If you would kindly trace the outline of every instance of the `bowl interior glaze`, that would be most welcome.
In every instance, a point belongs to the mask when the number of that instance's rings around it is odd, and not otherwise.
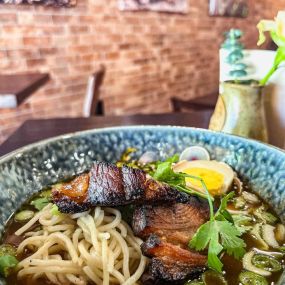
[[[161,160],[181,151],[185,148],[192,145],[199,145],[205,147],[211,155],[211,159],[223,161],[232,166],[243,178],[248,180],[253,190],[272,206],[284,222],[285,218],[285,152],[255,141],[206,130],[182,127],[140,126],[133,126],[92,130],[59,137],[47,140],[25,147],[5,156],[0,159],[0,231],[2,235],[5,223],[11,214],[29,197],[43,188],[58,181],[70,177],[91,167],[93,160],[102,160],[115,162],[128,147],[136,147],[138,156],[149,150],[157,152]],[[279,283],[285,284],[284,274]],[[0,284],[6,283],[0,280]]]

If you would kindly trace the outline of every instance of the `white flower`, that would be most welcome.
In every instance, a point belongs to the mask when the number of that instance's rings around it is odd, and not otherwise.
[[[271,36],[273,33],[273,39],[278,45],[282,44],[281,45],[285,44],[285,10],[283,11],[279,11],[274,21],[272,20],[262,20],[258,23],[257,27],[259,30],[259,40],[257,44],[260,45],[264,43],[266,39],[264,32],[271,32]]]
[[[276,19],[276,26],[277,24],[276,30],[277,36],[282,37],[284,37],[285,39],[285,11],[280,11],[277,16]]]

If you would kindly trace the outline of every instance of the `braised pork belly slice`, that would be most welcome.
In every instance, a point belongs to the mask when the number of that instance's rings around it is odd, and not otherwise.
[[[80,176],[68,183],[64,183],[52,190],[53,201],[58,207],[61,212],[72,213],[83,211],[95,206],[118,206],[132,204],[156,204],[179,201],[185,203],[188,199],[188,195],[180,192],[166,184],[158,182],[147,176],[145,172],[141,170],[124,166],[120,168],[112,164],[104,162],[95,162],[90,172]]]
[[[90,181],[89,173],[84,173],[73,179],[72,181],[55,185],[52,190],[52,196],[53,202],[57,205],[61,212],[68,213],[74,213],[86,211],[91,207],[87,200],[87,193],[89,185],[89,179]]]
[[[143,239],[147,239],[151,234],[155,234],[163,240],[174,244],[179,245],[183,248],[187,248],[189,241],[193,236],[199,227],[209,219],[209,208],[206,201],[193,196],[188,196],[189,200],[185,203],[175,203],[168,205],[153,206],[149,205],[139,206],[135,209],[133,217],[132,226],[135,234]]]
[[[207,256],[200,254],[170,243],[162,241],[158,236],[154,235],[150,235],[148,239],[141,246],[143,254],[151,258],[148,270],[152,277],[156,280],[168,282],[179,282],[187,279],[191,279],[197,277],[200,273],[204,271],[206,267]]]

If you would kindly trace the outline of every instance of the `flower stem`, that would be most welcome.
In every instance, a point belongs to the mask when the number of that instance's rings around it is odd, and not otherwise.
[[[262,80],[259,81],[260,85],[265,86],[268,81],[273,74],[276,70],[276,69],[275,65],[274,65]]]

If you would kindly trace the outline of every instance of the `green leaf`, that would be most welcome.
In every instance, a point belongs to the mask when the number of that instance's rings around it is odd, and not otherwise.
[[[193,237],[189,244],[190,248],[194,248],[199,251],[204,250],[207,246],[211,238],[211,237],[209,234],[210,231],[211,233],[211,223],[210,221],[202,225]]]
[[[228,254],[233,256],[237,259],[238,259],[242,258],[245,253],[245,249],[244,249],[246,245],[244,241],[240,237],[240,232],[236,229],[237,228],[227,221],[222,221],[224,222],[216,222],[219,223],[219,229],[221,240],[221,242],[224,248]]]
[[[34,206],[36,209],[40,211],[41,210],[50,203],[50,200],[49,199],[44,197],[45,198],[39,198],[32,201],[31,202],[30,204]]]
[[[2,255],[4,256],[0,256],[0,273],[3,277],[7,277],[11,272],[14,267],[18,264],[18,260],[14,257],[16,256],[8,255]]]
[[[225,251],[230,255],[234,256],[236,259],[240,259],[245,253],[245,242],[240,238],[241,232],[237,229],[233,223],[233,219],[230,214],[226,209],[228,201],[233,198],[235,192],[231,192],[222,199],[219,209],[209,222],[206,223],[201,226],[193,237],[188,246],[199,251],[206,249],[208,246],[208,265],[210,268],[219,272],[222,272],[222,267],[223,265],[219,258],[219,254],[223,251]],[[209,203],[213,203],[210,200]]]
[[[208,251],[208,265],[210,268],[219,272],[222,272],[222,269],[223,265],[218,256],[222,251],[223,250],[223,246],[220,244],[219,239],[219,232],[218,225],[216,221],[212,222],[211,223],[211,229],[208,235],[210,235],[210,239]]]
[[[171,180],[174,172],[173,171],[171,167],[172,163],[170,162],[161,162],[163,163],[159,163],[155,172],[153,176],[153,178],[159,181],[163,181],[165,182]]]
[[[227,203],[230,202],[228,201],[234,197],[234,192],[231,192],[229,193],[221,199],[220,205],[218,210],[217,213],[219,213],[225,211],[227,207]]]
[[[227,220],[232,223],[234,223],[233,219],[231,215],[227,210],[227,205],[228,201],[234,197],[234,192],[231,192],[225,196],[221,199],[221,202],[218,210],[215,215],[218,220]]]

